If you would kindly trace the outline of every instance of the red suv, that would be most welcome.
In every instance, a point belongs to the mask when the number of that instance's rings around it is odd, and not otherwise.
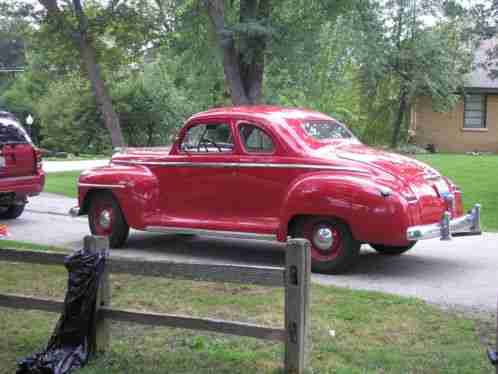
[[[19,217],[22,213],[27,202],[28,196],[36,196],[42,191],[45,180],[44,173],[42,169],[42,162],[41,151],[34,146],[29,136],[13,115],[7,112],[0,112],[0,219],[13,219]]]

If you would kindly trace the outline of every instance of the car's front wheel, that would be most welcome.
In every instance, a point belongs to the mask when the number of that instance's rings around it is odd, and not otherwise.
[[[13,204],[15,205],[4,206],[0,207],[0,219],[15,219],[19,217],[23,212],[25,207],[25,204],[21,204],[17,205]]]
[[[335,273],[340,273],[349,269],[357,260],[360,250],[361,244],[354,239],[347,224],[335,219],[326,217],[307,217],[298,220],[294,226],[292,236],[300,238],[305,238],[309,240],[311,248],[311,253],[312,269],[314,272]]]
[[[112,193],[107,191],[102,192],[98,192],[91,197],[89,211],[89,223],[91,234],[96,235],[105,236],[109,237],[109,244],[111,248],[118,248],[123,246],[127,239],[129,234],[129,226],[122,212],[118,202]]]
[[[381,254],[388,255],[400,255],[411,249],[416,243],[416,241],[415,241],[405,246],[390,246],[379,244],[370,243],[369,245],[379,253]]]

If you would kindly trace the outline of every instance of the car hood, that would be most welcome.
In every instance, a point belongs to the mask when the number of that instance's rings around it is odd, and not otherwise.
[[[438,178],[440,175],[436,170],[421,162],[412,158],[389,152],[369,147],[362,144],[353,144],[349,143],[331,148],[328,147],[328,152],[323,149],[320,152],[322,157],[333,156],[342,159],[361,163],[390,174],[394,176],[408,181],[422,177],[427,178]]]

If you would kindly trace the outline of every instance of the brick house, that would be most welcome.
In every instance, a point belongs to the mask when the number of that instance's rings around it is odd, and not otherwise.
[[[429,144],[433,144],[438,152],[464,153],[473,151],[498,153],[498,79],[491,79],[487,71],[482,68],[476,67],[469,76],[464,89],[465,93],[452,111],[443,113],[434,112],[430,97],[420,97],[412,107],[410,115],[410,133],[414,134],[413,141],[424,148]],[[474,65],[486,60],[486,51],[495,47],[497,43],[496,39],[483,41],[474,56]]]

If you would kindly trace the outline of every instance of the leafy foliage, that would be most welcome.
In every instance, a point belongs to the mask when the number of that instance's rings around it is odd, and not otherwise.
[[[194,108],[192,102],[183,90],[175,85],[174,63],[165,63],[162,59],[147,66],[143,72],[139,72],[113,86],[112,93],[122,123],[122,127],[129,144],[133,146],[145,145],[150,146],[171,143],[175,134],[187,116],[198,108]]]
[[[88,87],[89,83],[78,74],[66,75],[64,80],[57,81],[49,85],[47,92],[37,104],[36,108],[42,124],[41,129],[41,146],[53,150],[64,150],[75,154],[84,153],[102,153],[109,150],[110,142],[99,114],[96,108],[95,101]]]
[[[384,3],[372,3],[369,7],[357,8],[355,15],[359,31],[355,48],[358,58],[364,105],[370,121],[392,122],[392,135],[391,146],[395,147],[398,143],[403,124],[406,124],[406,114],[417,97],[422,95],[432,97],[435,110],[449,110],[458,100],[458,92],[464,84],[464,77],[470,66],[470,51],[466,50],[463,42],[465,33],[461,20],[441,15],[446,8],[444,1],[402,0],[391,0]],[[428,26],[423,19],[430,15],[436,20],[434,26]]]
[[[5,107],[11,112],[15,114],[17,118],[23,120],[30,114],[34,117],[34,122],[30,129],[31,137],[37,144],[40,139],[40,119],[37,113],[37,105],[39,100],[45,95],[51,78],[49,74],[43,72],[31,70],[29,66],[24,73],[17,75],[8,88],[0,97],[0,107]]]
[[[410,107],[420,95],[431,96],[436,110],[447,110],[456,102],[471,51],[467,47],[470,14],[456,2],[439,0],[337,1],[271,0],[269,16],[241,15],[241,0],[225,1],[223,35],[232,38],[244,70],[256,60],[264,69],[260,102],[273,104],[306,107],[327,113],[346,123],[362,140],[372,144],[386,144],[398,127],[397,139],[404,141]],[[206,9],[207,0],[156,0],[152,1],[126,0],[107,2],[85,1],[89,34],[97,52],[97,58],[106,81],[127,142],[131,145],[143,146],[169,143],[180,125],[191,114],[212,106],[231,105],[231,90],[224,77],[223,53]],[[84,72],[74,46],[65,33],[53,34],[53,28],[31,6],[6,6],[4,14],[22,21],[32,19],[37,26],[14,30],[25,40],[28,72],[18,76],[0,97],[0,104],[22,117],[33,112],[35,119],[34,130],[44,129],[37,138],[42,144],[78,152],[101,148],[106,137],[91,139],[92,131],[104,132],[96,106],[89,101],[92,86],[83,83]],[[56,141],[60,129],[75,134],[79,142]],[[67,23],[76,23],[68,2],[59,2]],[[66,107],[57,114],[53,102]],[[77,99],[68,94],[72,88],[80,94]],[[261,60],[261,41],[264,40],[264,60]],[[433,21],[429,26],[424,19],[430,15]]]

